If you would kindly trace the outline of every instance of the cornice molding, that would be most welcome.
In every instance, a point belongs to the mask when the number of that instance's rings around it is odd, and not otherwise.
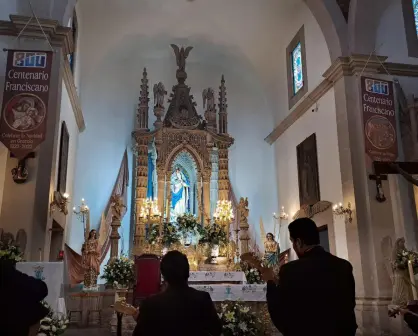
[[[321,98],[332,88],[336,82],[344,76],[354,76],[362,73],[367,74],[387,74],[387,72],[393,76],[418,77],[418,65],[385,62],[388,58],[384,56],[354,54],[349,57],[338,57],[323,74],[324,80],[319,84],[299,102],[281,122],[274,129],[264,140],[271,145],[289,128],[301,117]]]
[[[68,54],[72,52],[74,47],[73,42],[72,32],[71,28],[61,26],[57,20],[44,19],[40,18],[38,20],[42,27],[42,28],[42,30],[35,18],[31,18],[27,16],[10,15],[10,21],[0,20],[0,35],[7,36],[18,36],[25,26],[26,26],[20,37],[39,39],[46,39],[42,31],[43,30],[48,38],[52,46],[58,47],[62,47],[64,54]]]
[[[74,82],[74,78],[71,70],[69,62],[65,56],[62,62],[63,74],[63,78],[70,100],[75,119],[80,133],[85,130],[85,123],[82,111],[80,102]]]

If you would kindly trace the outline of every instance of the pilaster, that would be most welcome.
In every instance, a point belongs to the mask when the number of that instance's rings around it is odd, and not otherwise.
[[[210,214],[210,177],[211,173],[210,171],[206,171],[203,175],[203,195],[204,215],[203,217],[205,225],[210,225],[211,219],[212,214]]]
[[[148,174],[148,137],[144,136],[137,136],[136,141],[136,182],[135,209],[135,223],[134,246],[135,250],[141,249],[145,242],[145,222],[140,218],[141,208],[143,205],[143,203],[147,196]]]
[[[229,200],[229,169],[228,165],[229,161],[228,153],[229,153],[227,144],[220,144],[218,150],[218,200]]]

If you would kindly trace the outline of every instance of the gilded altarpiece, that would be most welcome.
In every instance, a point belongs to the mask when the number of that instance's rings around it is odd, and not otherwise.
[[[168,108],[165,114],[165,97],[167,93],[162,82],[155,84],[153,88],[154,101],[153,109],[156,119],[151,130],[148,125],[149,98],[148,75],[145,68],[143,73],[136,129],[133,133],[136,158],[135,162],[136,184],[134,226],[134,254],[140,253],[145,241],[146,225],[139,215],[145,199],[151,195],[158,200],[158,206],[165,221],[172,221],[183,212],[191,213],[197,216],[203,226],[211,223],[212,211],[217,200],[229,200],[230,188],[228,165],[228,151],[234,140],[227,132],[227,105],[225,81],[222,75],[219,91],[218,104],[215,103],[215,94],[212,88],[205,89],[202,94],[204,119],[196,110],[197,105],[186,84],[187,74],[185,69],[187,56],[193,47],[185,48],[171,45],[174,51],[178,68],[176,72],[177,84],[173,86],[172,91],[168,99]],[[175,188],[178,182],[184,193]],[[219,192],[214,193],[214,182]],[[219,159],[214,158],[217,154]]]

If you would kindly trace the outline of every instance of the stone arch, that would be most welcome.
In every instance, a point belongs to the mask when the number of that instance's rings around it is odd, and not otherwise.
[[[199,177],[203,171],[203,160],[200,155],[191,145],[187,144],[181,144],[177,146],[176,146],[167,157],[166,162],[164,169],[167,174],[170,172],[173,165],[173,163],[177,156],[180,152],[185,151],[190,155],[196,164],[196,168],[197,174]]]
[[[306,4],[317,21],[325,38],[328,48],[331,60],[332,62],[339,57],[349,55],[348,33],[347,24],[343,14],[336,0],[303,0]]]

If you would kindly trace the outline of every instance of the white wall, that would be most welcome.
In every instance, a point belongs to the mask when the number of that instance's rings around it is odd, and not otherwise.
[[[63,80],[62,85],[61,109],[60,113],[58,145],[56,149],[57,152],[56,157],[56,163],[55,167],[57,167],[55,184],[57,187],[58,179],[58,174],[60,154],[60,150],[62,126],[62,122],[65,122],[69,133],[69,143],[67,167],[67,178],[66,191],[70,196],[69,213],[66,218],[66,223],[59,223],[64,225],[64,240],[67,240],[68,231],[67,224],[71,222],[73,214],[71,210],[71,202],[73,202],[74,178],[76,159],[76,154],[78,146],[79,131],[66,87]]]
[[[277,172],[279,184],[279,198],[291,218],[300,209],[298,177],[296,146],[302,142],[307,137],[314,133],[316,134],[317,143],[320,192],[321,199],[334,203],[342,202],[342,191],[336,121],[334,91],[332,89],[320,99],[317,112],[307,112],[289,129],[275,142]],[[347,253],[347,244],[345,238],[345,230],[343,221],[341,222],[338,218],[334,218],[337,253],[338,256],[346,257]],[[291,247],[289,239],[288,231],[283,228],[281,232],[283,236],[281,240],[281,245],[283,250]],[[331,226],[334,223],[326,223]]]

